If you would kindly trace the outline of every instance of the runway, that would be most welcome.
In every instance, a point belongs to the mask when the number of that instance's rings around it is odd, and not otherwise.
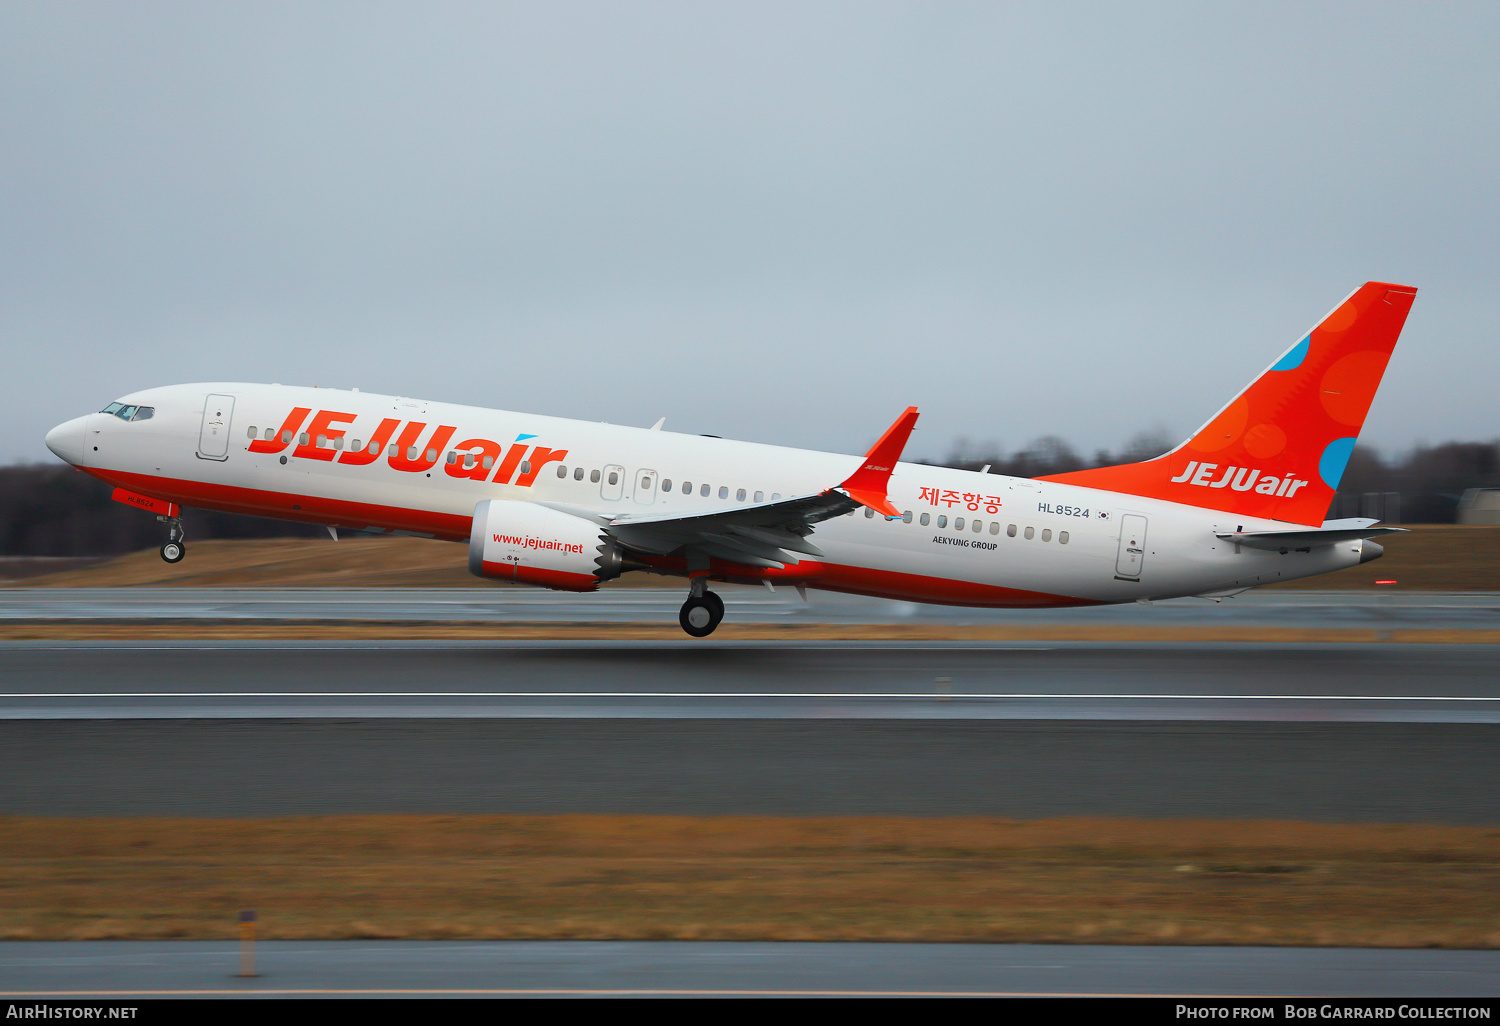
[[[238,947],[227,942],[154,942],[0,943],[0,996],[12,998],[50,996],[516,996],[822,995],[826,996],[1221,995],[1291,998],[1299,996],[1492,998],[1500,986],[1500,952],[1228,947],[1125,947],[1078,945],[576,942],[285,942],[259,943],[256,978],[237,979]]]
[[[349,812],[434,812],[1228,817],[1380,822],[1500,823],[1500,651],[1493,646],[1062,645],[682,642],[597,643],[6,644],[0,647],[0,814],[257,816]]]
[[[0,642],[0,718],[329,718],[850,719],[1348,722],[1495,724],[1500,721],[1500,645],[1337,645],[898,642],[727,642],[682,641],[538,642],[139,642]]]
[[[486,622],[675,623],[683,588],[609,588],[587,595],[496,587],[455,589],[89,588],[0,588],[0,622],[176,620],[366,622]],[[918,604],[811,590],[805,602],[795,590],[718,585],[731,623],[932,624],[958,625],[1025,624],[1288,627],[1493,629],[1500,626],[1500,593],[1323,592],[1253,591],[1219,602],[1187,597],[1155,603],[1037,610],[983,609]]]

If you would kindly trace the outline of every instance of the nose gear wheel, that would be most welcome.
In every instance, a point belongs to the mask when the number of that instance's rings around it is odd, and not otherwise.
[[[184,531],[180,520],[176,517],[158,516],[158,520],[168,525],[168,539],[161,547],[159,551],[162,559],[169,564],[174,564],[181,561],[185,557]]]

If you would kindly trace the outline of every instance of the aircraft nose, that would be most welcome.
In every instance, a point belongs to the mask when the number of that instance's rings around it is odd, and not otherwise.
[[[77,465],[82,464],[85,445],[85,430],[88,417],[78,417],[56,426],[47,433],[45,440],[47,447],[57,456],[70,464]]]

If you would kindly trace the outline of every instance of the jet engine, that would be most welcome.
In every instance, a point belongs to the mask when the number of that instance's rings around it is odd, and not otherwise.
[[[594,591],[601,581],[618,577],[625,567],[625,556],[619,545],[596,524],[589,520],[530,502],[510,500],[487,500],[476,504],[472,523],[469,552],[469,571],[479,577],[530,584],[558,590]]]

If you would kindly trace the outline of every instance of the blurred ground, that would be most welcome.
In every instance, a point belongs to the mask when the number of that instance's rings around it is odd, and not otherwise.
[[[52,587],[183,586],[230,587],[451,588],[491,588],[504,586],[469,575],[464,545],[412,538],[349,537],[336,542],[329,539],[293,539],[189,541],[187,559],[173,566],[162,561],[154,548],[81,567],[54,566],[36,561],[0,562],[0,586]],[[1500,590],[1500,527],[1417,524],[1408,533],[1380,539],[1386,553],[1383,558],[1355,568],[1272,587],[1285,589],[1447,591]],[[663,586],[675,579],[634,572],[604,587]],[[1393,585],[1375,585],[1380,580],[1395,580]]]
[[[256,908],[263,938],[495,938],[963,941],[1299,945],[1500,948],[1500,830],[1461,827],[1316,825],[1289,822],[715,817],[585,816],[355,816],[257,820],[0,818],[0,939],[230,938],[238,909]]]

